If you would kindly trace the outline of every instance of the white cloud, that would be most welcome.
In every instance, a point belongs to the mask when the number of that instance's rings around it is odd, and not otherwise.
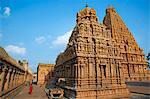
[[[5,50],[8,52],[15,54],[25,55],[26,51],[26,48],[13,45],[9,45],[5,47]]]
[[[36,37],[35,40],[38,44],[41,44],[45,42],[46,40],[47,39],[43,36],[38,36],[40,37]]]
[[[11,11],[10,7],[5,7],[4,9],[4,13],[2,13],[6,16],[10,16],[11,12]]]
[[[70,36],[71,36],[72,30],[68,32],[67,32],[63,35],[57,37],[52,43],[54,45],[63,45],[67,44],[68,41]]]

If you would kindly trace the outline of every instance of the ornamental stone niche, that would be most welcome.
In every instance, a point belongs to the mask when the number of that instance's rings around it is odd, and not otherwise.
[[[66,48],[64,52],[58,55],[54,69],[54,74],[56,79],[65,78],[65,83],[60,83],[60,87],[64,89],[64,93],[66,97],[70,98],[83,99],[98,99],[103,98],[107,99],[111,98],[127,98],[131,96],[127,88],[125,83],[125,79],[128,80],[137,80],[141,79],[142,80],[147,79],[146,75],[148,70],[145,70],[146,66],[146,62],[143,56],[144,55],[142,51],[138,46],[135,41],[132,35],[128,30],[118,14],[116,12],[114,8],[110,8],[106,9],[106,15],[104,19],[103,24],[98,22],[98,18],[96,15],[96,11],[92,8],[87,7],[77,13],[76,25],[73,30],[70,38]],[[141,61],[140,63],[135,60],[139,57]],[[131,55],[133,59],[131,59]]]

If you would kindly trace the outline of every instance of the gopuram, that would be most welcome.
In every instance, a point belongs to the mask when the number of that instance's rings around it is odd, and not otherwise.
[[[141,48],[139,48],[133,36],[126,26],[122,19],[117,13],[113,7],[106,8],[106,15],[104,18],[103,23],[99,23],[98,18],[96,15],[96,11],[92,8],[87,7],[77,13],[76,25],[73,30],[65,51],[58,56],[56,62],[54,69],[56,79],[63,78],[66,80],[58,85],[65,90],[65,96],[69,98],[84,99],[98,99],[103,98],[107,99],[111,98],[126,98],[131,96],[126,86],[125,81],[133,81],[148,80],[148,70],[146,70],[147,66],[143,51]]]

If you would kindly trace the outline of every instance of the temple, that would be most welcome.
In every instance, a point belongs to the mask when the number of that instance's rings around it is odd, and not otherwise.
[[[130,93],[125,83],[127,81],[138,81],[149,80],[146,59],[145,61],[143,50],[139,48],[133,36],[124,23],[113,7],[106,8],[106,14],[104,18],[103,23],[99,23],[96,15],[96,11],[92,8],[87,7],[77,13],[76,25],[73,30],[65,51],[58,56],[56,62],[54,69],[55,76],[57,79],[61,78],[65,78],[65,82],[60,83],[60,87],[64,89],[66,97],[70,98],[83,99],[94,99],[107,98],[105,99],[114,98],[126,98],[130,97]]]
[[[118,50],[115,46],[114,41],[111,36],[111,30],[107,28],[107,26],[103,24],[99,24],[98,19],[97,15],[96,17],[96,12],[93,8],[89,8],[87,5],[86,8],[80,11],[77,15],[76,25],[69,40],[69,42],[65,51],[58,56],[56,63],[55,70],[54,68],[56,75],[54,75],[58,78],[65,78],[66,82],[59,86],[65,87],[64,88],[66,97],[75,98],[86,98],[90,99],[95,98],[105,98],[106,96],[113,97],[115,98],[117,93],[117,97],[127,97],[129,96],[129,92],[127,88],[126,87],[123,76],[121,65],[122,57],[121,57],[119,49]]]
[[[104,18],[103,22],[105,26],[107,26],[108,29],[111,30],[111,36],[114,41],[115,46],[120,50],[120,54],[123,59],[121,63],[121,68],[122,66],[124,76],[127,81],[132,81],[147,80],[149,79],[148,75],[147,64],[146,60],[144,56],[143,49],[140,48],[136,42],[132,34],[126,26],[122,19],[121,18],[117,13],[113,7],[109,7],[111,8],[106,9],[106,16]]]

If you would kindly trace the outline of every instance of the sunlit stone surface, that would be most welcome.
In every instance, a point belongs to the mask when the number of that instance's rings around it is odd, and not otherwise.
[[[24,60],[22,61],[17,61],[13,58],[10,56],[9,55],[1,46],[0,48],[0,99],[2,98],[7,99],[5,98],[10,98],[10,96],[12,96],[16,94],[17,94],[18,90],[20,90],[26,83],[27,82],[32,82],[32,72],[29,68],[28,66],[28,62]]]
[[[47,64],[39,63],[37,70],[37,84],[40,85],[44,85],[48,82],[50,81],[50,79],[52,76],[52,72],[54,68],[54,64]],[[49,81],[48,81],[48,80],[49,80]]]
[[[116,98],[120,98],[131,97],[124,81],[132,81],[147,80],[149,79],[148,74],[148,70],[146,70],[147,66],[142,49],[138,47],[137,43],[131,33],[126,26],[119,15],[118,15],[113,7],[106,8],[106,15],[104,18],[103,23],[99,23],[96,15],[96,11],[92,8],[87,7],[77,13],[76,25],[73,30],[65,51],[57,57],[56,64],[54,68],[54,72],[56,79],[65,78],[65,82],[63,82],[59,85],[65,90],[65,96],[69,98],[85,99]]]

